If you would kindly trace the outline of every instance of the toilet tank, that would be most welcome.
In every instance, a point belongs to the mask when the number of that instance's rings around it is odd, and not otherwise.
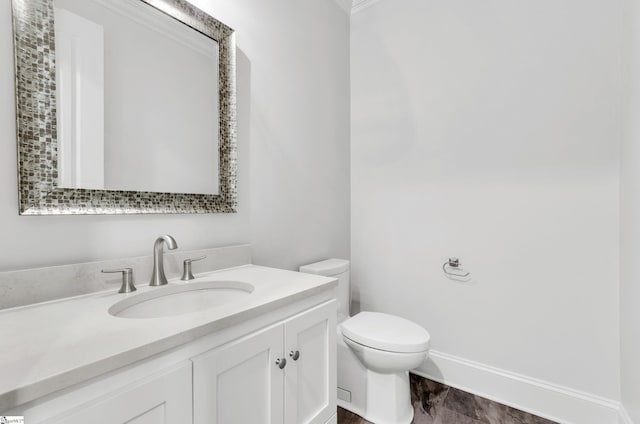
[[[318,275],[337,278],[338,280],[338,285],[335,292],[338,303],[338,320],[339,322],[349,317],[349,312],[351,297],[350,282],[349,261],[342,259],[329,259],[323,261],[301,266],[299,272]]]

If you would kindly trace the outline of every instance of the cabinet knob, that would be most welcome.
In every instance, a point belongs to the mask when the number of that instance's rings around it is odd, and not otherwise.
[[[275,363],[277,364],[280,369],[284,369],[286,365],[286,361],[287,362],[285,358],[278,358]]]
[[[297,361],[298,360],[300,356],[300,352],[297,350],[295,351],[290,351],[289,356],[295,361]]]

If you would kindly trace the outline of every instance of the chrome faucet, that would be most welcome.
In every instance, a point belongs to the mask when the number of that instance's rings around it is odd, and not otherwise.
[[[162,235],[156,239],[154,246],[153,259],[154,257],[153,272],[149,286],[158,286],[165,285],[168,283],[165,275],[163,261],[163,248],[165,242],[170,250],[174,250],[178,247],[174,238],[169,235]]]

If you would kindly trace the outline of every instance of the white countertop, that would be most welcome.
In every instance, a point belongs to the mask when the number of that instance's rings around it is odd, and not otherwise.
[[[114,317],[107,310],[119,300],[158,288],[140,284],[136,292],[129,294],[119,294],[113,290],[0,311],[0,412],[61,389],[133,363],[139,360],[194,340],[202,336],[233,325],[335,286],[336,279],[252,265],[248,265],[198,275],[196,281],[241,281],[251,283],[255,288],[252,294],[230,304],[192,313],[152,319],[133,319]],[[175,280],[168,284],[188,284],[192,283]]]

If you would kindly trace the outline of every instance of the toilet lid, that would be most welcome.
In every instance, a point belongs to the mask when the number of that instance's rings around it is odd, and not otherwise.
[[[397,316],[382,313],[370,312],[362,312],[346,320],[341,326],[343,335],[356,343],[376,349],[393,352],[410,353],[428,351],[430,335],[424,328],[413,322]]]

